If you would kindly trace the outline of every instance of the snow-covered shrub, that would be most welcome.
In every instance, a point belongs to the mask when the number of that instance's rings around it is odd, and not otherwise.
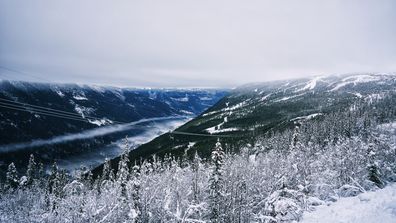
[[[285,189],[278,190],[269,195],[265,200],[264,211],[265,215],[273,218],[267,218],[271,221],[268,222],[273,222],[275,219],[275,222],[284,222],[297,221],[301,218],[304,208],[306,201],[305,195],[297,191],[291,190],[284,188]]]

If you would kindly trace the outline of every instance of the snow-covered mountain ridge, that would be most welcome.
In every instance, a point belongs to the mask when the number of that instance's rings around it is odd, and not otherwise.
[[[393,199],[385,199],[380,189],[396,183],[396,106],[395,84],[388,79],[387,84],[363,81],[332,90],[337,83],[320,90],[318,82],[314,85],[312,79],[305,79],[299,86],[290,92],[286,89],[291,83],[267,83],[236,89],[205,113],[189,122],[175,131],[171,131],[133,150],[129,150],[135,141],[124,141],[122,156],[108,161],[91,172],[83,168],[72,178],[54,164],[48,176],[41,174],[33,156],[29,159],[27,171],[21,171],[12,164],[8,165],[5,184],[0,184],[4,192],[0,198],[0,221],[13,222],[69,222],[234,222],[293,223],[304,220],[315,222],[319,217],[331,215],[330,219],[337,221],[358,219],[361,214],[356,208],[345,214],[350,203],[369,211],[364,214],[375,222],[393,218]],[[338,83],[351,80],[343,76]],[[327,204],[331,204],[330,211],[325,211]],[[371,195],[378,192],[378,199]]]
[[[127,136],[132,137],[145,131],[144,126],[153,125],[160,120],[142,123],[137,127],[122,131],[110,132],[109,134],[86,138],[85,132],[98,129],[99,132],[110,125],[125,125],[129,123],[147,119],[154,120],[159,117],[195,117],[214,104],[226,94],[226,90],[208,89],[147,89],[107,87],[90,85],[37,83],[1,80],[0,87],[0,169],[4,168],[12,161],[22,164],[26,163],[30,153],[34,153],[38,159],[45,163],[51,163],[55,160],[96,151],[97,149],[117,141]],[[76,138],[72,135],[78,135],[77,140],[54,144],[43,144],[43,142],[60,142],[55,139]],[[40,145],[34,147],[30,145]]]
[[[222,135],[230,135],[236,137],[231,139],[224,139],[232,145],[245,144],[255,138],[273,131],[292,128],[302,122],[312,120],[320,120],[331,112],[352,110],[356,109],[357,103],[370,103],[395,93],[396,89],[396,75],[379,73],[352,74],[329,76],[324,76],[309,78],[249,84],[239,87],[231,91],[229,95],[225,97],[204,113],[177,129],[179,131],[203,134]],[[182,154],[189,142],[195,142],[194,147],[188,149],[190,153],[197,151],[206,154],[210,151],[205,151],[208,142],[214,145],[216,138],[213,139],[172,135],[176,139],[170,142],[170,136],[162,136],[143,148],[147,151],[155,145],[162,155],[168,152]],[[157,153],[153,148],[150,153]]]

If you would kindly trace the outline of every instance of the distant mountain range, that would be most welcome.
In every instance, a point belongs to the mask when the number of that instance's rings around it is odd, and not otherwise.
[[[111,125],[124,124],[140,120],[161,117],[177,117],[184,116],[193,117],[198,115],[210,107],[227,94],[227,90],[207,89],[135,89],[68,84],[57,84],[35,83],[2,80],[0,85],[0,164],[5,165],[12,161],[23,164],[31,153],[35,154],[38,159],[47,163],[71,155],[82,154],[88,151],[93,151],[97,148],[118,140],[124,137],[139,134],[142,129],[130,129],[112,134],[99,136],[66,143],[59,143],[55,145],[43,145],[25,150],[14,151],[7,149],[9,145],[13,145],[17,143],[31,142],[37,140],[46,140],[54,137],[72,134],[77,134],[89,130],[100,129]],[[150,124],[154,123],[141,123],[140,126]]]
[[[249,84],[236,88],[212,107],[202,114],[175,130],[183,135],[167,133],[145,144],[130,152],[130,159],[148,158],[154,154],[160,157],[169,154],[180,156],[186,155],[191,156],[197,151],[202,157],[208,157],[211,149],[219,138],[228,149],[239,148],[255,142],[257,138],[274,131],[281,131],[285,129],[292,128],[300,122],[319,119],[333,112],[351,110],[357,101],[368,102],[382,98],[396,93],[396,74],[379,74],[366,73],[362,74],[353,74],[329,76]],[[196,134],[206,134],[214,137],[202,136]],[[184,133],[194,133],[189,136]]]

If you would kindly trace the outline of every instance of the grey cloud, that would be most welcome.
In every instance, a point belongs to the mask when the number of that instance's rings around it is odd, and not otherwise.
[[[185,86],[232,86],[249,82],[334,73],[389,71],[396,71],[395,17],[396,2],[389,0],[368,0],[358,1],[354,0],[318,1],[309,0],[295,1],[268,1],[204,0],[200,1],[184,0],[154,1],[65,1],[41,0],[37,1],[2,0],[0,6],[0,65],[10,67],[44,77],[50,81],[142,86],[176,87]],[[28,77],[8,73],[7,78],[23,79]]]

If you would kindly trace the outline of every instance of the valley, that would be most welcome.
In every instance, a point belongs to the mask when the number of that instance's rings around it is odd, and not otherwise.
[[[395,74],[373,73],[328,76],[249,84],[221,93],[216,102],[192,116],[173,107],[165,116],[148,116],[125,123],[116,123],[113,115],[99,116],[115,122],[43,139],[2,145],[2,159],[7,160],[6,183],[1,186],[4,195],[0,200],[0,221],[17,221],[21,218],[43,222],[61,222],[66,218],[76,222],[119,222],[124,220],[139,222],[262,222],[266,223],[289,222],[318,222],[320,218],[329,218],[333,222],[354,221],[360,214],[358,208],[346,209],[352,203],[367,210],[365,221],[373,223],[382,218],[386,223],[396,215],[390,210],[396,201],[392,195],[396,178],[396,139],[395,135],[396,107],[396,78]],[[25,170],[13,159],[21,154],[27,158]],[[184,91],[176,101],[186,103],[191,96]],[[47,162],[45,170],[38,164],[47,158],[57,163]],[[20,203],[25,211],[12,212]],[[30,110],[31,115],[44,110]],[[193,111],[194,105],[182,104],[188,107]],[[99,123],[91,120],[90,124]]]
[[[209,134],[215,137],[208,137],[196,135],[184,135],[168,133],[164,134],[150,142],[139,147],[130,153],[130,160],[140,159],[142,156],[147,158],[154,154],[161,157],[168,153],[180,157],[186,153],[191,158],[197,151],[200,156],[209,157],[211,153],[211,148],[216,144],[218,134],[222,142],[228,145],[228,150],[235,151],[247,144],[253,144],[262,137],[280,131],[286,131],[305,123],[322,121],[327,116],[342,112],[352,111],[359,107],[387,97],[392,98],[395,93],[396,80],[393,74],[349,74],[345,75],[316,77],[309,79],[300,79],[250,84],[238,87],[202,114],[176,129],[176,131],[199,134]],[[344,134],[352,135],[353,130],[348,130],[343,127]],[[393,109],[391,104],[387,104],[387,109]],[[232,137],[221,137],[221,135],[227,135]],[[376,118],[379,114],[373,114]]]
[[[127,89],[112,87],[93,86],[70,84],[54,84],[21,82],[4,80],[0,82],[0,172],[3,178],[7,166],[12,162],[23,169],[31,154],[48,169],[54,162],[58,162],[63,167],[71,171],[78,169],[82,165],[91,168],[103,162],[105,158],[113,158],[120,155],[119,141],[126,137],[134,141],[136,145],[146,142],[165,132],[174,128],[202,112],[216,102],[226,94],[227,90],[202,89]]]

